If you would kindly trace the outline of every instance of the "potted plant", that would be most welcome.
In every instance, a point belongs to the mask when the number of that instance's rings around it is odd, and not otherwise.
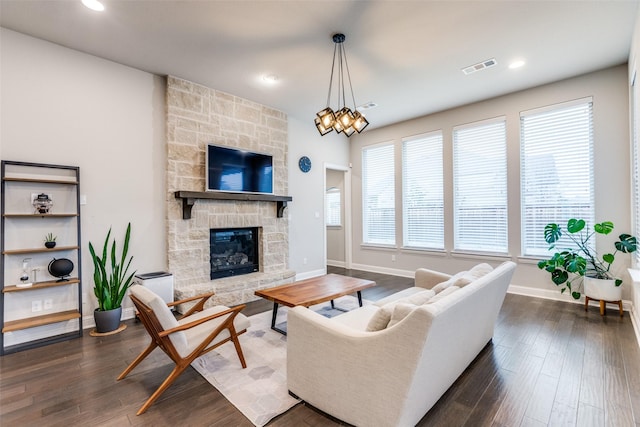
[[[97,333],[102,333],[114,331],[119,328],[122,309],[122,302],[128,288],[132,282],[135,272],[128,273],[133,257],[127,258],[131,229],[130,222],[127,227],[121,254],[117,257],[117,247],[115,239],[111,245],[108,258],[108,251],[111,229],[108,232],[103,247],[101,256],[97,255],[92,244],[88,244],[94,267],[94,293],[98,301],[98,307],[94,312]]]
[[[55,247],[56,245],[56,240],[57,236],[55,236],[51,233],[49,233],[45,236],[44,243],[45,247],[50,249]]]
[[[596,234],[607,235],[611,233],[614,227],[614,223],[607,221],[595,224],[592,231],[585,230],[586,222],[582,219],[569,219],[565,233],[558,224],[552,223],[546,225],[544,231],[545,241],[550,244],[549,250],[556,250],[550,259],[538,261],[538,267],[550,273],[552,282],[561,288],[562,294],[568,289],[574,299],[581,298],[580,285],[584,282],[584,292],[589,298],[607,301],[619,301],[621,297],[621,288],[622,280],[613,276],[610,270],[618,252],[631,253],[637,251],[637,238],[628,234],[620,234],[614,245],[616,250],[612,253],[608,252],[600,256],[596,253],[592,239]],[[573,243],[572,247],[559,248],[558,244],[562,236],[566,236]]]

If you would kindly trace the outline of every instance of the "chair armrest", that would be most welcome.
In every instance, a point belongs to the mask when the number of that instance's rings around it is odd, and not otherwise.
[[[449,279],[451,275],[424,268],[420,268],[416,270],[414,278],[415,286],[423,288],[429,289],[433,288],[436,284],[443,282]]]
[[[202,311],[204,309],[204,305],[208,299],[214,295],[214,292],[210,292],[203,294],[199,295],[172,302],[167,304],[168,307],[172,307],[181,304],[197,300],[200,300],[191,307],[182,317],[186,317],[196,312]]]
[[[170,329],[165,330],[160,332],[159,335],[161,337],[167,336],[173,333],[183,331],[194,327],[214,319],[234,313],[229,317],[233,318],[243,309],[245,308],[245,305],[240,305],[235,307],[219,312],[213,314],[191,322],[186,323]]]

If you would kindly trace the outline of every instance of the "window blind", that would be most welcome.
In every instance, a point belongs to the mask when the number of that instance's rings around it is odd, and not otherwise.
[[[455,127],[453,133],[454,163],[454,250],[480,252],[507,253],[508,249],[507,232],[507,170],[506,147],[506,127],[504,117],[462,126]]]
[[[326,199],[325,203],[326,209],[326,226],[341,226],[341,192],[339,188],[331,188],[326,191]]]
[[[591,229],[594,224],[593,122],[591,99],[581,100],[521,113],[521,176],[522,254],[526,256],[545,256],[549,254],[548,245],[544,239],[544,228],[546,224],[554,222],[559,224],[565,229],[568,220],[572,218],[583,218]]]
[[[444,249],[444,207],[443,184],[443,142],[442,131],[404,139],[402,143],[403,183],[402,193],[403,201],[403,246],[408,247],[438,249]]]
[[[639,154],[640,146],[638,134],[638,116],[640,115],[639,104],[640,91],[637,79],[637,73],[634,72],[632,81],[631,100],[632,142],[632,153],[633,157],[632,161],[633,185],[633,206],[632,210],[634,226],[632,235],[636,236],[640,235],[640,152]],[[640,251],[634,252],[634,261],[633,265],[636,269],[640,267]]]
[[[394,158],[394,144],[383,144],[364,148],[362,153],[363,173],[363,243],[368,244],[395,245],[395,181]]]

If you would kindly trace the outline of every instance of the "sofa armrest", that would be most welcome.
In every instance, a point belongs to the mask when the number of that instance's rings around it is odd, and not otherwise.
[[[374,332],[364,332],[324,317],[304,307],[294,307],[288,311],[287,360],[287,377],[288,387],[291,392],[312,405],[350,424],[389,426],[396,425],[403,408],[403,396],[407,395],[412,384],[414,374],[422,354],[422,346],[431,324],[432,316],[426,310],[413,317],[414,321],[396,325],[392,328]]]
[[[437,284],[445,281],[449,279],[451,275],[424,268],[420,268],[416,270],[414,278],[415,280],[415,286],[430,289]]]

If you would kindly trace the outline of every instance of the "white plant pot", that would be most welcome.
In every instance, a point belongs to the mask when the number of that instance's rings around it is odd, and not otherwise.
[[[597,279],[584,276],[584,294],[593,300],[610,301],[618,301],[622,300],[622,285],[615,287],[615,279]]]

